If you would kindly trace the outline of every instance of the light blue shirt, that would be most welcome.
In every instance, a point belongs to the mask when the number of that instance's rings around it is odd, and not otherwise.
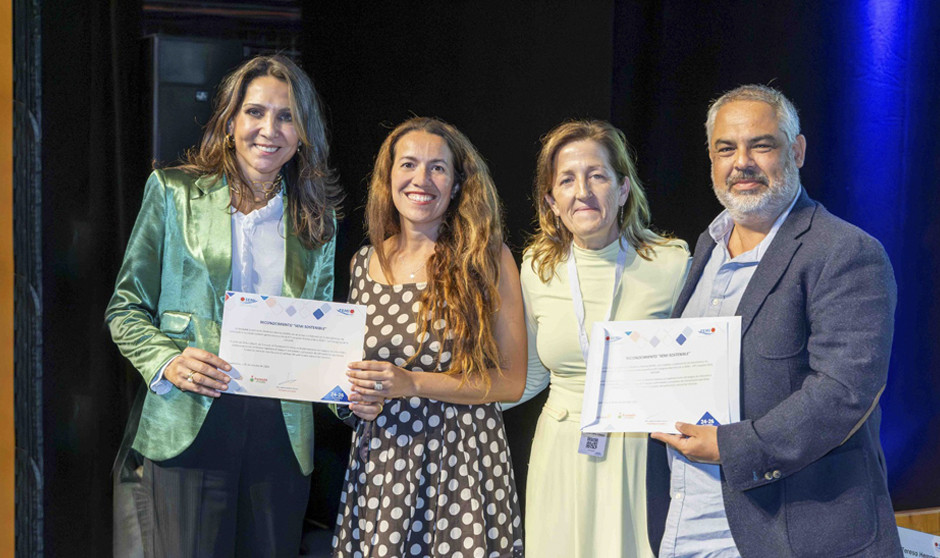
[[[740,558],[726,518],[720,480],[720,466],[692,462],[672,448],[668,447],[668,460],[671,472],[670,490],[671,500],[659,554],[660,558],[698,557],[719,558]],[[708,232],[716,244],[691,297],[681,317],[708,317],[733,316],[748,284],[758,265],[796,201],[798,194],[776,220],[766,237],[754,249],[732,258],[727,247],[734,223],[730,214],[725,210],[710,224]]]

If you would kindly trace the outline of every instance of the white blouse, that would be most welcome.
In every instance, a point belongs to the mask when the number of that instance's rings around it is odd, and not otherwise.
[[[266,206],[245,214],[237,211],[232,214],[232,267],[231,290],[266,295],[281,295],[285,262],[285,232],[282,219],[284,211],[283,194],[279,192]],[[162,366],[150,385],[150,389],[160,395],[167,393],[173,386],[164,376],[164,371],[172,359]]]

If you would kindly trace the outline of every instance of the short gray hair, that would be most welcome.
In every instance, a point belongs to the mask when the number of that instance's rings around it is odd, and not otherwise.
[[[710,146],[717,113],[723,105],[736,101],[758,101],[766,103],[774,109],[779,127],[786,137],[788,142],[792,144],[800,133],[800,125],[798,113],[794,105],[778,90],[768,86],[756,84],[751,84],[740,86],[727,92],[712,102],[708,110],[705,124],[707,141]]]

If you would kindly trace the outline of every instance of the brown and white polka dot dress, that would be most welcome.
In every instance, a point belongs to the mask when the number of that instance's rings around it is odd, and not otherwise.
[[[374,422],[360,421],[354,434],[333,544],[335,557],[426,557],[469,558],[522,556],[522,523],[501,412],[496,404],[461,405],[414,397],[390,401]],[[371,279],[367,271],[372,249],[364,246],[355,256],[349,301],[368,306],[365,359],[385,360],[401,366],[418,351],[418,357],[407,367],[416,371],[443,371],[450,365],[449,343],[438,338],[445,324],[436,322],[422,346],[417,335],[416,311],[424,284],[383,285]],[[440,351],[440,367],[434,364]]]

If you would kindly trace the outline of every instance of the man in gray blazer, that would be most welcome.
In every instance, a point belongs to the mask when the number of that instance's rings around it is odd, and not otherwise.
[[[725,209],[699,238],[687,282],[677,302],[673,317],[741,316],[741,422],[716,426],[677,424],[680,435],[653,433],[648,456],[648,502],[650,542],[661,558],[681,556],[746,557],[860,556],[881,558],[901,555],[879,438],[880,410],[877,403],[885,385],[892,340],[896,290],[892,268],[884,249],[874,238],[835,216],[807,196],[798,179],[807,149],[795,108],[778,90],[751,84],[734,89],[716,100],[709,109],[706,126],[714,192]]]

